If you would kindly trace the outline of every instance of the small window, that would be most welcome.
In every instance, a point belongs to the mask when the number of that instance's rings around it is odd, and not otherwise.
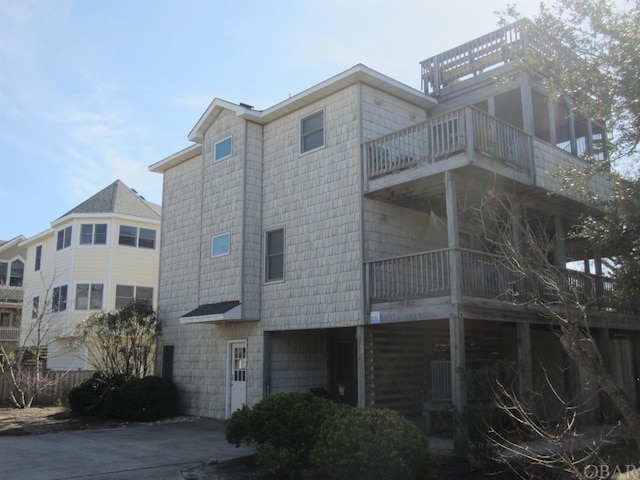
[[[300,148],[301,154],[324,146],[324,112],[321,111],[317,113],[302,119],[301,124],[301,144]]]
[[[76,288],[76,310],[102,310],[103,292],[103,284],[78,284]]]
[[[153,288],[149,287],[136,287],[135,300],[139,302],[145,302],[149,304],[153,304]]]
[[[35,261],[35,271],[39,271],[41,269],[42,251],[42,245],[40,245],[36,247]]]
[[[137,242],[137,229],[138,228],[124,225],[120,225],[119,242],[120,245],[133,246],[135,247]]]
[[[70,226],[57,232],[57,245],[56,250],[61,250],[70,246],[71,244],[72,227]]]
[[[55,287],[53,290],[53,295],[51,309],[55,312],[61,311],[65,311],[67,307],[67,288],[68,290],[67,284],[59,287]]]
[[[35,296],[33,297],[32,310],[32,319],[37,319],[39,315],[40,296]]]
[[[280,229],[269,232],[266,232],[265,243],[265,282],[284,280],[284,229]]]
[[[11,263],[10,278],[10,286],[17,287],[21,287],[23,284],[24,267],[24,263],[20,260],[15,260]]]
[[[230,251],[230,234],[224,234],[212,238],[212,257],[222,256],[228,254]]]
[[[0,262],[0,285],[6,285],[8,272],[8,263],[4,262]]]
[[[138,247],[143,248],[154,249],[156,240],[156,230],[143,228],[140,228],[139,231]]]
[[[216,143],[214,147],[214,161],[218,161],[229,156],[231,156],[232,152],[232,137],[229,137]]]
[[[107,224],[81,224],[80,245],[91,245],[106,244]]]
[[[173,373],[174,351],[174,345],[163,345],[162,356],[162,378],[168,381],[173,381]]]

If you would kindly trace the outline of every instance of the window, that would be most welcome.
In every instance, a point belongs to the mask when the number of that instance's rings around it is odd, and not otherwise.
[[[76,288],[76,299],[75,310],[102,310],[103,294],[103,284],[78,284]]]
[[[0,262],[0,285],[6,285],[8,270],[8,263],[4,262]]]
[[[70,246],[71,244],[72,227],[70,226],[57,232],[57,246],[56,250],[61,250]]]
[[[67,307],[67,284],[62,286],[57,287],[53,288],[52,311],[56,312],[61,311],[65,311]]]
[[[39,306],[40,300],[39,296],[35,296],[34,298],[33,296],[32,311],[32,319],[37,319],[39,314]]]
[[[15,260],[11,263],[10,278],[10,286],[19,287],[23,286],[24,263],[20,260]]]
[[[107,234],[107,224],[82,224],[81,226],[80,245],[102,245],[106,244]]]
[[[229,137],[216,143],[214,147],[214,161],[218,161],[229,156],[231,156],[232,152],[232,137]]]
[[[303,153],[322,147],[324,144],[324,112],[321,111],[312,115],[302,119],[301,124],[301,129],[300,152]]]
[[[284,280],[284,229],[280,229],[269,232],[266,232],[265,245],[265,282]]]
[[[35,271],[39,271],[41,269],[42,251],[42,245],[40,245],[36,247],[35,261]]]
[[[156,230],[151,229],[132,227],[132,226],[120,225],[119,244],[122,245],[137,247],[142,248],[155,249],[156,239]]]
[[[153,300],[153,288],[147,287],[120,285],[116,285],[116,302],[115,306],[116,310],[128,305],[134,301],[145,302],[152,304]]]
[[[230,251],[230,234],[224,234],[212,238],[212,257],[214,257],[228,254]]]

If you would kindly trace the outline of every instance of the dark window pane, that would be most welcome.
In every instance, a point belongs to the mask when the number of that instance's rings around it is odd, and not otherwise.
[[[135,227],[120,225],[119,244],[121,245],[136,246],[137,228]]]

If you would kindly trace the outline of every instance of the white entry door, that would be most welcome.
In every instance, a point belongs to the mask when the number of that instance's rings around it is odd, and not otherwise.
[[[230,417],[232,413],[246,404],[246,377],[247,355],[247,343],[245,339],[240,341],[230,341],[228,345],[228,367],[229,376],[228,389],[229,393],[228,398],[228,416]]]

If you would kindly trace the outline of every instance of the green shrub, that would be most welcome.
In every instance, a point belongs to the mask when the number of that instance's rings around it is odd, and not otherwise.
[[[342,409],[323,423],[315,448],[311,455],[311,459],[317,470],[322,471],[337,479],[354,480],[422,480],[430,478],[432,465],[427,438],[414,424],[394,411],[383,409],[370,409],[350,408]]]
[[[72,388],[68,396],[71,412],[76,414],[131,421],[152,421],[175,416],[178,412],[178,397],[175,385],[158,377],[132,378],[127,378],[121,375],[108,376],[98,372]]]
[[[268,396],[252,408],[245,407],[235,412],[228,423],[225,434],[228,442],[238,446],[243,443],[248,444],[255,441],[258,445],[255,453],[256,463],[278,475],[295,477],[301,471],[310,466],[309,455],[315,445],[322,423],[340,408],[330,401],[311,394],[299,393],[286,393]]]

